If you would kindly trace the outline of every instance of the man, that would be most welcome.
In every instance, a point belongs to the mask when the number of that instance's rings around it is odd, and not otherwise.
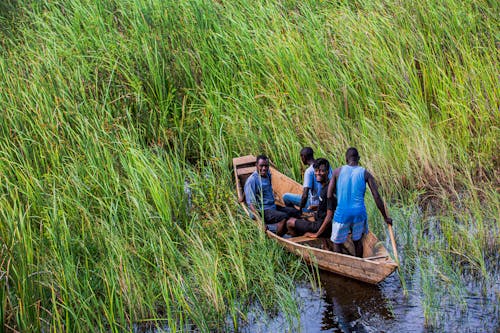
[[[335,252],[341,252],[342,245],[347,239],[348,233],[352,231],[352,239],[354,243],[356,256],[361,258],[363,254],[362,235],[368,232],[367,215],[364,199],[367,182],[377,206],[383,217],[386,223],[392,225],[392,219],[386,214],[384,203],[379,193],[377,184],[372,174],[358,164],[360,159],[359,153],[356,148],[349,148],[346,153],[346,165],[334,170],[333,175],[328,187],[327,197],[332,198],[336,192],[337,204],[333,219],[331,240],[333,243]]]
[[[259,155],[256,160],[256,171],[251,174],[245,183],[244,190],[247,204],[254,216],[261,216],[266,224],[271,224],[276,226],[276,234],[282,236],[286,231],[286,222],[291,216],[298,217],[300,216],[300,212],[296,209],[291,207],[281,207],[275,205],[275,199],[272,187],[271,179],[271,175],[269,171],[269,161],[266,155]]]
[[[313,165],[316,181],[321,184],[322,188],[319,197],[319,204],[318,209],[315,215],[315,221],[311,222],[306,220],[293,218],[289,219],[287,223],[288,233],[294,236],[301,235],[303,234],[312,238],[325,237],[330,237],[331,233],[331,223],[336,204],[334,197],[328,198],[327,197],[329,179],[330,164],[325,158],[319,158]]]
[[[286,193],[283,196],[283,200],[286,206],[291,207],[298,206],[301,213],[303,211],[309,212],[317,207],[319,203],[319,195],[321,191],[321,184],[315,180],[315,171],[313,167],[314,162],[315,162],[313,149],[310,147],[304,147],[300,152],[300,156],[301,160],[304,165],[309,165],[304,174],[303,185],[303,190],[302,194]],[[332,175],[332,171],[329,167],[329,179]]]

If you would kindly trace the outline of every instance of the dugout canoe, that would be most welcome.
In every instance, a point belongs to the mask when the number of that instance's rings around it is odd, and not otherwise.
[[[371,284],[376,284],[382,281],[396,270],[398,264],[390,257],[389,253],[381,241],[371,232],[363,237],[363,259],[351,255],[332,252],[326,249],[326,239],[313,239],[303,236],[288,238],[284,238],[264,229],[261,221],[256,221],[271,239],[276,240],[289,251],[300,256],[310,264],[316,264],[321,269]],[[243,189],[245,182],[250,175],[256,170],[255,166],[256,158],[252,155],[233,158],[234,173],[239,203],[248,215],[250,211],[245,202]],[[302,194],[302,186],[298,183],[280,172],[271,164],[272,183],[277,205],[283,205],[282,196],[285,192]],[[354,253],[354,245],[349,238],[345,246],[350,253]]]

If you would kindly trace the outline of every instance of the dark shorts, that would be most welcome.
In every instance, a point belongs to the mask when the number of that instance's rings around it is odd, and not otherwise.
[[[265,224],[272,224],[277,223],[285,219],[287,219],[291,217],[296,217],[296,218],[300,217],[300,211],[292,207],[285,207],[277,206],[276,210],[272,209],[264,210],[264,220]]]
[[[315,221],[313,222],[302,219],[297,219],[295,222],[295,227],[294,229],[296,233],[301,235],[307,232],[310,232],[315,233],[319,230],[321,226],[323,221]],[[330,238],[332,230],[331,223],[326,229],[320,236],[321,237],[326,237]]]

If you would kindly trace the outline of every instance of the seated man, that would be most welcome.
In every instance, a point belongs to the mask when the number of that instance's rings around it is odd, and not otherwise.
[[[259,155],[256,160],[256,171],[251,174],[245,183],[244,190],[247,205],[255,216],[261,216],[263,219],[265,224],[274,224],[276,227],[276,234],[280,235],[280,236],[286,233],[286,222],[291,216],[300,217],[300,211],[291,207],[281,207],[275,205],[275,199],[272,187],[271,178],[271,174],[269,171],[269,159],[264,155]]]
[[[317,208],[319,204],[319,197],[321,190],[321,184],[316,180],[313,165],[315,162],[313,149],[310,147],[304,147],[300,152],[300,158],[303,164],[308,166],[304,173],[303,182],[303,190],[302,194],[286,193],[283,196],[283,200],[286,206],[292,207],[297,205],[301,211],[308,212]],[[328,177],[331,178],[332,170],[330,167]]]
[[[322,185],[321,192],[319,198],[319,204],[317,212],[315,214],[315,221],[313,222],[301,219],[297,219],[291,218],[287,223],[288,233],[294,236],[303,235],[315,238],[320,237],[330,237],[332,225],[331,222],[336,206],[336,199],[333,197],[327,199],[328,185],[330,180],[329,175],[330,166],[328,161],[322,157],[316,160],[313,166],[315,173],[316,181]]]

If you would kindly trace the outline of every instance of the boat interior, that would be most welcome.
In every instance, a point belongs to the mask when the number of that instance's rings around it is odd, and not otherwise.
[[[256,169],[256,157],[252,155],[238,157],[233,159],[233,163],[235,168],[235,172],[238,200],[248,214],[250,214],[245,202],[244,191],[244,186],[248,178]],[[270,170],[273,177],[273,189],[275,196],[276,204],[283,206],[282,195],[287,192],[300,193],[302,189],[301,185],[279,172],[271,162]],[[384,246],[373,234],[364,235],[363,241],[364,249],[363,258],[376,260],[379,259],[386,259],[388,254]],[[288,241],[324,250],[332,250],[332,246],[327,238],[319,238],[315,239],[304,236],[292,237],[286,235],[282,237]],[[342,254],[355,255],[354,245],[349,235],[348,239],[344,244]],[[310,213],[306,213],[303,217],[313,222],[314,216]]]

